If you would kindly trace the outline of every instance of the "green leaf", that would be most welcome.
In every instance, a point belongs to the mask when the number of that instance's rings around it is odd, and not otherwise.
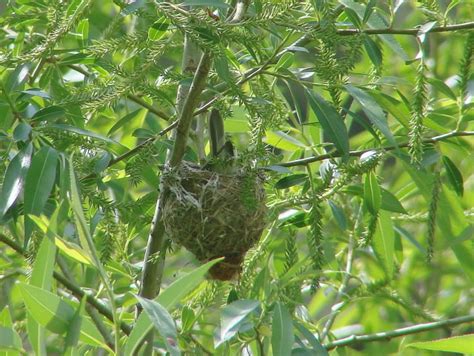
[[[387,139],[390,144],[397,147],[397,143],[388,125],[385,113],[373,98],[366,92],[360,89],[349,84],[344,86],[349,93],[349,94],[360,103],[362,109],[365,113],[371,122]]]
[[[394,212],[399,213],[406,214],[408,213],[396,197],[395,195],[383,188],[381,188],[381,193],[382,201],[380,207],[380,209]],[[364,188],[360,185],[348,185],[344,190],[345,192],[362,197],[364,196]]]
[[[417,342],[408,344],[404,347],[410,347],[427,350],[449,352],[455,353],[470,354],[474,354],[474,334],[466,334],[468,335],[457,336],[441,339],[423,342]]]
[[[275,188],[278,189],[285,189],[296,185],[300,185],[305,183],[308,179],[308,175],[303,173],[301,174],[295,174],[281,178],[280,180],[275,183]]]
[[[376,67],[380,67],[382,64],[382,58],[383,58],[381,50],[376,42],[370,38],[371,37],[367,35],[363,35],[363,43],[366,51],[371,61]]]
[[[166,309],[157,302],[152,300],[147,299],[136,296],[136,297],[142,306],[144,311],[148,316],[152,322],[155,328],[163,338],[168,351],[172,356],[176,355],[180,355],[181,353],[177,345],[178,343],[176,326],[173,319]]]
[[[91,131],[73,126],[72,126],[65,124],[51,124],[44,127],[50,129],[55,129],[61,131],[66,131],[74,133],[79,135],[93,138],[110,144],[117,145],[121,147],[123,147],[120,143],[116,141]]]
[[[33,150],[31,142],[20,151],[16,155],[9,164],[4,177],[2,189],[0,195],[0,220],[3,216],[16,200],[23,188],[25,177],[31,163],[31,157]]]
[[[343,155],[347,156],[349,152],[349,139],[346,127],[341,117],[334,107],[332,106],[320,96],[312,91],[306,89],[306,93],[309,100],[309,103],[312,109],[320,123],[324,131],[328,136],[330,140]]]
[[[443,82],[442,80],[435,78],[430,77],[432,78],[427,78],[428,83],[438,90],[440,92],[447,96],[449,98],[455,101],[457,100],[456,94],[452,91],[450,87]]]
[[[394,118],[406,128],[408,127],[408,123],[410,115],[410,111],[404,102],[398,100],[386,94],[376,90],[370,90],[370,94],[382,108],[384,110],[391,114]]]
[[[31,166],[26,177],[25,185],[24,204],[24,211],[25,215],[40,215],[42,212],[53,187],[55,181],[58,156],[57,151],[50,147],[43,147],[40,151],[35,154],[32,160]],[[33,225],[29,217],[25,217],[25,238],[24,245],[27,246],[32,230]]]
[[[442,159],[446,170],[448,181],[453,188],[456,193],[460,196],[463,196],[464,190],[463,183],[463,178],[461,173],[456,166],[447,156],[443,156]]]
[[[217,263],[223,260],[223,258],[219,258],[211,261],[199,267],[192,272],[183,276],[174,282],[162,292],[154,299],[169,311],[177,305],[179,301],[198,286],[204,280],[207,273],[210,268]],[[124,349],[124,353],[127,355],[132,355],[153,326],[150,319],[146,313],[141,313],[139,317],[136,321],[135,326],[129,336]]]
[[[36,321],[50,331],[57,334],[63,334],[67,332],[69,325],[75,314],[74,308],[69,304],[63,301],[56,295],[40,288],[22,283],[18,283],[18,287],[22,296],[26,307]],[[102,336],[90,319],[88,317],[84,317],[81,330],[80,340],[89,345],[103,347],[112,352],[105,343]]]
[[[329,356],[328,352],[321,344],[311,331],[310,331],[300,323],[297,321],[293,321],[293,323],[295,327],[308,341],[313,348],[314,353],[315,355],[324,356]]]
[[[343,209],[336,204],[336,203],[331,200],[328,200],[328,203],[331,209],[333,215],[338,225],[341,230],[346,230],[347,228],[347,223]]]
[[[364,201],[369,211],[372,215],[376,215],[381,207],[382,196],[381,195],[381,191],[376,175],[372,172],[368,172],[370,173],[366,174],[364,188]]]
[[[49,236],[44,236],[36,256],[29,284],[48,291],[51,287],[53,278],[53,273],[56,256],[56,247]],[[40,355],[46,354],[46,338],[44,328],[34,320],[34,319],[29,312],[27,315],[27,325],[28,337],[35,353],[35,354]]]
[[[303,148],[307,148],[303,143],[291,136],[281,131],[267,131],[264,138],[264,142],[277,148],[287,151],[294,151]]]
[[[110,129],[107,134],[109,136],[111,135],[125,125],[130,122],[137,118],[141,121],[145,118],[147,111],[146,109],[138,109],[126,115],[116,122]]]
[[[13,328],[9,327],[0,326],[0,351],[23,351],[21,338],[18,334]]]
[[[13,138],[15,142],[21,141],[25,142],[29,140],[32,129],[32,127],[28,124],[24,122],[20,122],[15,128],[13,134]]]
[[[64,355],[79,355],[77,348],[80,337],[81,327],[83,319],[82,315],[84,311],[86,303],[86,296],[84,295],[69,325],[65,341],[65,350]]]
[[[167,18],[163,16],[158,20],[149,28],[148,33],[148,38],[153,41],[156,41],[160,39],[165,35],[168,28],[170,24],[168,19]]]
[[[294,336],[293,325],[291,315],[285,305],[279,302],[276,302],[273,310],[272,327],[272,334],[271,339],[273,355],[291,355],[291,351],[293,347],[294,340]]]
[[[60,118],[63,118],[65,115],[65,111],[62,107],[56,106],[51,106],[40,110],[34,114],[32,118],[31,117],[31,121],[42,121],[53,122]]]
[[[229,340],[237,334],[241,328],[246,323],[248,323],[248,316],[255,311],[260,307],[260,302],[255,300],[239,300],[227,305],[222,309],[220,319],[220,332],[218,339],[215,346],[217,347],[226,341]]]
[[[394,270],[394,253],[395,235],[391,219],[390,214],[384,211],[380,211],[376,231],[373,240],[373,247],[376,254],[383,266],[388,278],[391,279],[393,278]]]

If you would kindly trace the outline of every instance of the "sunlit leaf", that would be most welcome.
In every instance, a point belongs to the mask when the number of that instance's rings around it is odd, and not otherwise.
[[[469,335],[464,335],[435,340],[422,342],[411,343],[404,346],[409,347],[426,350],[447,352],[451,353],[455,353],[470,354],[474,353],[474,334],[467,334]]]
[[[292,319],[291,315],[285,305],[277,301],[273,309],[272,326],[272,338],[271,336],[272,350],[274,355],[290,355],[293,347],[294,339],[294,335]]]

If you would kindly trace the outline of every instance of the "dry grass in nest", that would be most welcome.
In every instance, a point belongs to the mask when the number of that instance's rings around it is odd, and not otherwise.
[[[165,183],[169,191],[163,207],[163,221],[167,233],[173,241],[183,246],[195,255],[200,261],[205,262],[218,257],[225,257],[224,261],[213,266],[209,272],[212,278],[222,280],[229,280],[235,278],[241,270],[241,264],[247,251],[258,241],[265,226],[266,205],[263,181],[256,173],[242,174],[222,174],[202,169],[189,163],[183,162],[180,167],[172,171],[165,173]]]

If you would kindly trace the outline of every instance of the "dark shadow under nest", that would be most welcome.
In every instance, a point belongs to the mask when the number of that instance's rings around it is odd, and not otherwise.
[[[179,167],[164,173],[164,183],[169,191],[163,205],[163,220],[167,234],[175,242],[183,246],[195,255],[200,261],[205,262],[218,257],[225,257],[225,259],[211,268],[209,273],[212,278],[220,280],[230,280],[236,277],[241,269],[241,264],[247,251],[258,241],[265,226],[266,209],[263,179],[256,172],[229,174],[223,174],[203,169],[190,163],[183,162]]]

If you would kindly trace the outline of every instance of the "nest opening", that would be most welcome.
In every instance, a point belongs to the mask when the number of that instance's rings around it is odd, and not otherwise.
[[[191,252],[203,263],[218,257],[225,257],[225,259],[212,267],[209,272],[212,278],[222,280],[229,280],[235,278],[241,270],[241,264],[247,251],[258,241],[265,226],[266,207],[265,202],[265,194],[262,177],[255,172],[241,172],[233,174],[224,174],[204,169],[184,161],[180,166],[164,173],[164,182],[169,191],[163,205],[163,220],[166,231],[171,239]]]

